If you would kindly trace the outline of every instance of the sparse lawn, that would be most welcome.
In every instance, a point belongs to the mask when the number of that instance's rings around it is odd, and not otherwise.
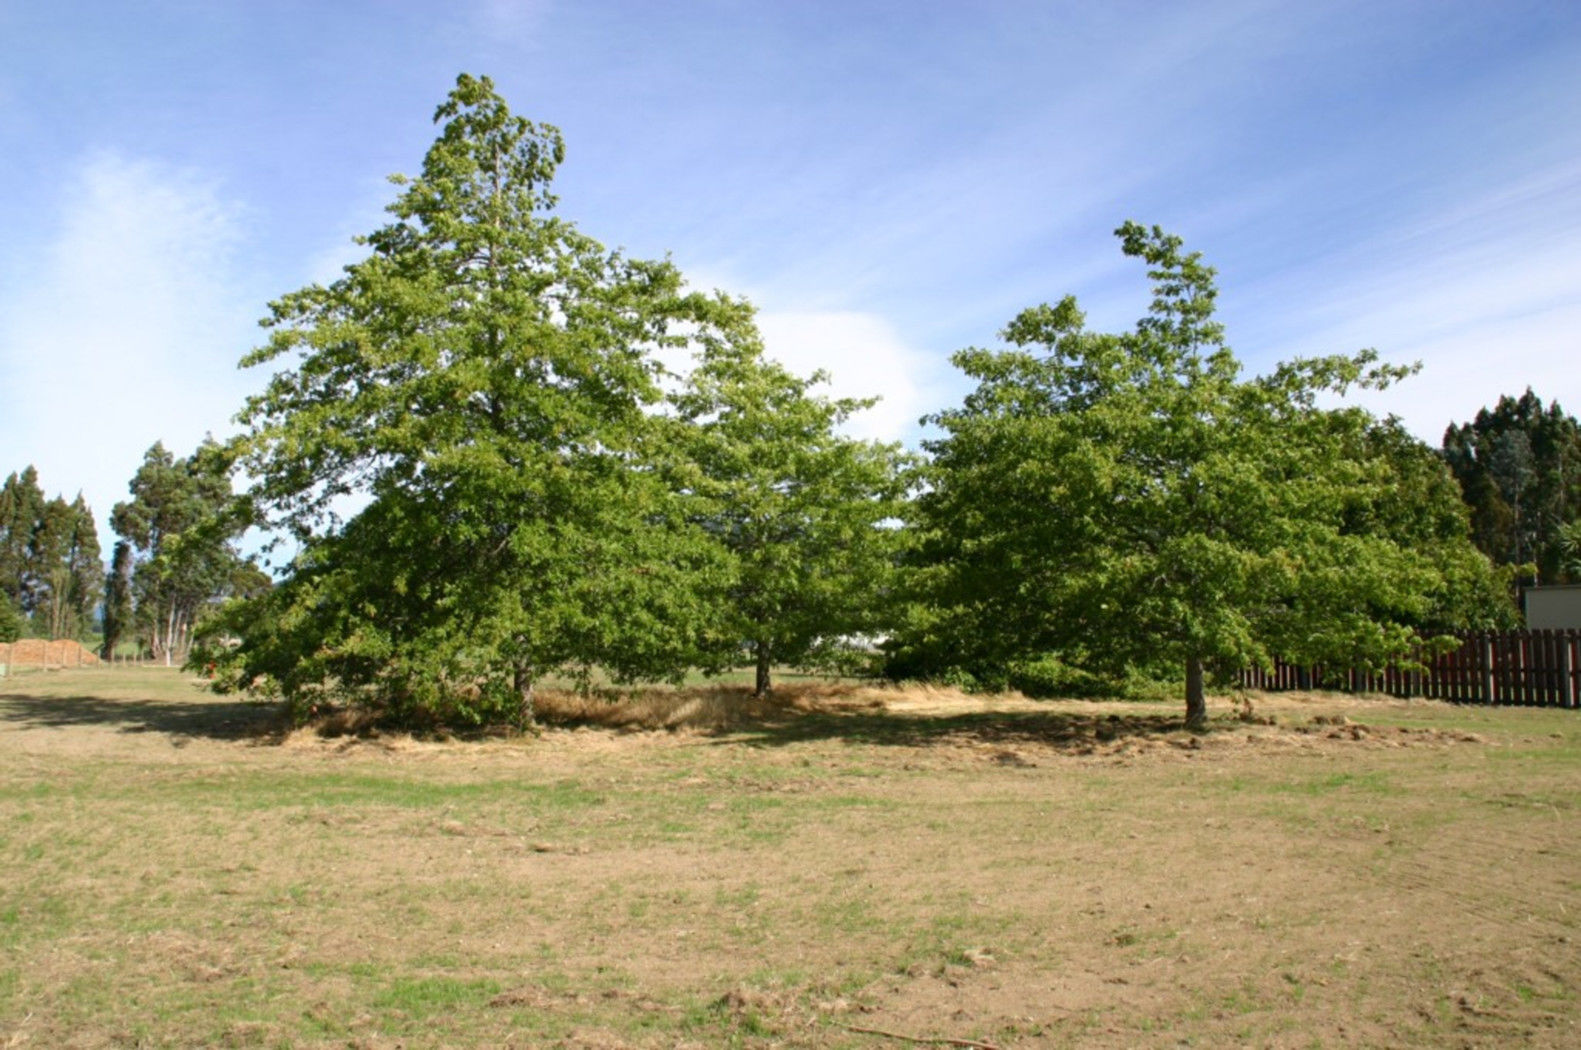
[[[1581,712],[1469,708],[1335,697],[1259,698],[1278,725],[1234,721],[1228,701],[1214,704],[1215,730],[1200,739],[1180,731],[1177,705],[1053,703],[792,682],[779,703],[727,711],[735,691],[668,697],[677,731],[558,727],[537,738],[459,742],[269,734],[266,710],[210,695],[174,671],[101,669],[0,678],[0,1046],[910,1046],[857,1028],[1002,1046],[1581,1046]]]

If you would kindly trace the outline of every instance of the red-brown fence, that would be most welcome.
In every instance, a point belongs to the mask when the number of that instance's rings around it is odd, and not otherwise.
[[[95,665],[100,662],[99,657],[75,640],[25,639],[9,643],[0,643],[0,669],[18,670],[32,668],[70,668]]]
[[[1576,708],[1581,704],[1581,629],[1461,634],[1458,649],[1421,660],[1419,668],[1391,665],[1378,672],[1317,666],[1300,666],[1277,660],[1271,669],[1252,668],[1239,672],[1238,681],[1243,688],[1277,691],[1295,689],[1331,689],[1464,702]]]

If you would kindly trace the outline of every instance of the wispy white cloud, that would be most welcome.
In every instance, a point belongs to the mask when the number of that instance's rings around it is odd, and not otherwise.
[[[1498,316],[1468,323],[1459,329],[1403,348],[1397,360],[1421,360],[1423,372],[1388,390],[1358,399],[1378,413],[1399,415],[1409,428],[1424,440],[1437,446],[1448,424],[1469,422],[1482,407],[1490,407],[1500,395],[1519,395],[1529,386],[1546,402],[1557,400],[1572,416],[1581,412],[1581,373],[1572,362],[1581,361],[1581,301],[1540,309],[1523,316]]]
[[[81,163],[64,187],[58,225],[51,241],[22,281],[0,293],[0,367],[7,410],[0,414],[0,443],[8,470],[35,463],[46,489],[82,490],[103,523],[113,503],[126,497],[126,485],[147,447],[159,439],[178,453],[190,450],[208,432],[225,433],[247,385],[236,372],[237,357],[254,340],[257,303],[238,291],[232,264],[242,225],[239,211],[203,176],[155,162],[103,153]]]
[[[1267,358],[1352,351],[1367,345],[1397,363],[1422,362],[1422,374],[1386,391],[1357,397],[1376,411],[1398,414],[1421,438],[1436,443],[1449,422],[1467,420],[1502,394],[1518,394],[1531,385],[1546,400],[1558,399],[1569,412],[1581,411],[1581,238],[1581,164],[1567,162],[1536,170],[1521,178],[1460,199],[1432,215],[1402,221],[1336,255],[1256,286],[1249,297],[1266,301],[1264,329],[1283,332]]]
[[[519,112],[565,126],[571,152],[559,186],[568,216],[605,241],[730,273],[719,286],[757,301],[770,351],[799,372],[828,369],[836,395],[885,397],[856,427],[877,437],[915,437],[915,417],[952,403],[964,390],[944,356],[966,343],[984,345],[1023,306],[1077,292],[1097,328],[1127,327],[1148,303],[1144,267],[1122,257],[1108,232],[1125,218],[1166,225],[1220,267],[1231,340],[1255,370],[1281,357],[1375,346],[1390,360],[1424,360],[1425,372],[1377,400],[1435,442],[1444,423],[1527,384],[1581,412],[1575,339],[1581,234],[1581,137],[1574,116],[1581,23],[1567,6],[1525,3],[1497,12],[1343,0],[1301,6],[1270,0],[1193,0],[1189,3],[927,5],[900,15],[882,5],[575,5],[536,0],[467,0],[440,13],[349,4],[342,25],[366,24],[368,33],[317,34],[310,50],[248,47],[229,19],[106,22],[145,46],[83,47],[82,27],[55,15],[54,45],[17,51],[32,74],[0,83],[64,86],[0,111],[2,201],[10,202],[0,260],[0,471],[36,460],[50,486],[85,487],[102,515],[152,439],[185,447],[226,420],[262,376],[233,370],[266,298],[311,280],[333,281],[392,194],[382,175],[417,167],[431,108],[457,69],[492,73]],[[278,41],[298,41],[300,25],[262,13],[241,22]],[[80,152],[119,142],[124,152],[81,161]],[[241,217],[225,198],[234,191],[259,210]],[[182,164],[223,173],[226,190]],[[242,252],[256,289],[240,293]]]
[[[806,375],[822,370],[830,375],[826,393],[837,398],[881,398],[876,405],[855,415],[845,427],[853,436],[889,441],[912,437],[920,416],[938,406],[936,399],[939,378],[929,356],[906,344],[889,323],[876,315],[853,311],[796,312],[792,311],[766,311],[758,317],[767,352],[797,374]]]
[[[477,0],[471,12],[477,27],[486,37],[506,36],[518,38],[532,33],[540,27],[552,6],[549,0]]]
[[[723,268],[685,267],[691,288],[742,296],[758,306],[756,320],[767,354],[801,378],[823,371],[828,380],[812,391],[816,395],[837,399],[878,399],[876,404],[853,415],[842,428],[853,437],[889,442],[914,440],[920,417],[941,407],[948,398],[949,367],[936,353],[907,339],[891,321],[875,310],[806,309],[780,304],[796,302],[782,292],[755,288],[729,276]],[[682,373],[691,363],[672,354],[663,361],[672,372]]]
[[[345,268],[368,257],[371,249],[356,239],[368,235],[390,223],[393,219],[386,209],[399,194],[386,177],[375,180],[365,180],[356,198],[347,202],[333,230],[326,232],[306,258],[298,273],[293,273],[291,280],[328,286],[343,277]]]

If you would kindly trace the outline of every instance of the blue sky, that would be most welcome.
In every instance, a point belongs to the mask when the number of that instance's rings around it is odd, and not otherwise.
[[[965,393],[947,358],[963,345],[985,345],[1023,307],[1075,292],[1097,327],[1128,327],[1146,306],[1144,275],[1120,255],[1111,231],[1126,218],[1165,225],[1218,266],[1229,340],[1253,372],[1289,356],[1377,348],[1387,360],[1423,362],[1423,374],[1368,401],[1436,444],[1446,424],[1526,386],[1581,413],[1581,3],[1557,2],[929,2],[334,2],[0,2],[0,474],[34,462],[49,493],[83,491],[102,521],[153,440],[185,453],[207,432],[229,433],[231,415],[266,376],[236,369],[269,298],[337,273],[393,196],[386,175],[418,170],[436,107],[460,71],[490,75],[518,113],[562,127],[569,149],[558,183],[563,213],[600,240],[644,257],[668,253],[694,281],[754,299],[771,349],[797,369],[830,368],[838,393],[884,395],[861,432],[915,441],[916,419]]]

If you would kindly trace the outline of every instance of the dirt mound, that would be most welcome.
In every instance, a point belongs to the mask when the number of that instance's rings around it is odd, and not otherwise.
[[[26,639],[8,643],[0,643],[0,666],[17,669],[82,667],[100,664],[99,657],[75,640],[58,640]]]

